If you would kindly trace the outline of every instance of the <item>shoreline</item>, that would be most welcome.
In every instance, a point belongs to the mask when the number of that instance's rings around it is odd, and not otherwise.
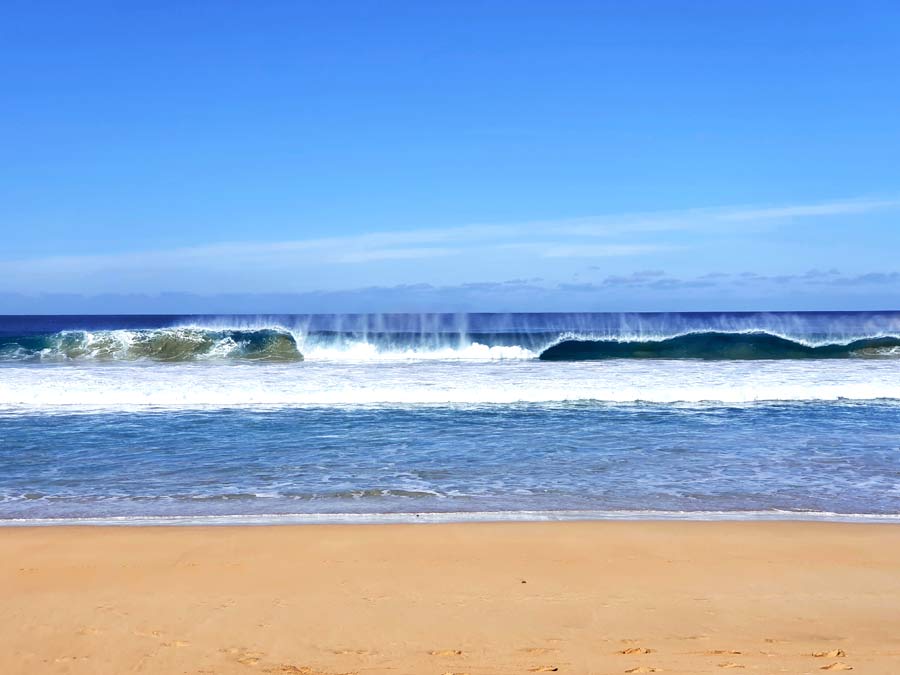
[[[0,608],[0,672],[118,673],[125,672],[358,674],[389,673],[496,675],[536,672],[585,673],[717,673],[726,671],[812,673],[849,669],[889,675],[900,661],[900,525],[887,523],[834,523],[799,521],[642,521],[503,522],[367,525],[162,527],[0,527],[0,577],[4,585],[4,603]]]
[[[325,513],[246,514],[204,515],[149,515],[72,518],[18,518],[0,519],[0,531],[7,528],[104,527],[270,527],[316,525],[463,524],[469,523],[634,522],[696,522],[725,523],[762,522],[868,524],[900,524],[900,513],[853,513],[774,511],[615,511],[581,510],[537,511],[518,510],[514,511],[496,511]]]

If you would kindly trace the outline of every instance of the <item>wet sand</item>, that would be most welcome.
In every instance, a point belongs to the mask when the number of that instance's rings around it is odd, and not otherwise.
[[[849,670],[888,674],[900,673],[900,525],[818,523],[583,522],[559,523],[163,528],[0,528],[0,673],[382,673],[499,675],[517,673],[814,673]]]

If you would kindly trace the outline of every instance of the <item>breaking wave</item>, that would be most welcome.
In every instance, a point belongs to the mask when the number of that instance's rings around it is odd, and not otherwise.
[[[742,332],[736,333],[710,331],[679,335],[660,339],[635,340],[574,338],[562,340],[543,351],[539,358],[546,361],[574,361],[616,359],[670,359],[737,360],[813,359],[900,357],[900,336],[882,336],[858,339],[842,343],[813,344],[766,332]]]
[[[199,328],[161,328],[140,330],[64,331],[47,335],[8,336],[0,338],[0,360],[11,361],[132,361],[185,362],[199,360],[230,359],[269,361],[299,361],[303,358],[296,341],[291,333],[275,329],[241,330],[215,330]]]
[[[240,362],[253,361],[351,363],[393,361],[573,361],[617,359],[772,360],[803,359],[900,358],[900,312],[825,313],[581,314],[290,315],[218,316],[0,317],[0,363],[119,362]]]

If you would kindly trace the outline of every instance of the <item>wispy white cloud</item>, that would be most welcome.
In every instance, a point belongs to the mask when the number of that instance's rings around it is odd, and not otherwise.
[[[349,235],[276,241],[218,242],[197,246],[157,250],[86,255],[65,255],[0,261],[0,290],[85,290],[89,283],[98,288],[117,285],[118,280],[131,279],[131,290],[155,291],[166,288],[163,284],[173,279],[171,289],[197,290],[239,285],[251,279],[257,286],[279,287],[277,274],[292,280],[293,288],[306,287],[327,267],[331,280],[347,277],[348,284],[370,273],[373,283],[412,282],[437,279],[429,275],[437,265],[451,266],[457,282],[476,271],[493,267],[501,259],[507,266],[495,274],[528,274],[561,269],[565,259],[634,259],[650,265],[661,264],[653,257],[674,256],[706,244],[710,233],[746,232],[749,227],[774,228],[806,219],[819,219],[900,209],[900,199],[858,199],[788,205],[704,208],[662,212],[611,214],[601,216],[500,224],[471,224],[457,227],[390,230]],[[446,259],[457,259],[458,263],[440,263]],[[187,279],[191,288],[184,288]]]
[[[551,234],[592,237],[625,234],[676,232],[703,232],[738,223],[743,227],[749,225],[772,226],[812,218],[824,218],[854,214],[858,215],[900,209],[900,199],[861,199],[856,199],[761,207],[757,206],[735,206],[685,209],[681,210],[619,214],[532,223],[532,227],[541,227]]]
[[[633,256],[674,250],[679,247],[669,245],[647,244],[582,244],[578,245],[571,245],[549,246],[542,252],[542,256],[548,258],[591,258]]]
[[[356,263],[387,260],[414,260],[455,255],[461,253],[461,249],[434,247],[413,247],[409,248],[393,248],[375,249],[354,251],[339,255],[332,260],[338,263]]]
[[[720,219],[724,221],[763,221],[792,219],[819,216],[835,216],[851,214],[860,214],[892,209],[900,208],[900,200],[885,200],[857,199],[822,203],[764,208],[750,208],[738,209],[720,214]]]

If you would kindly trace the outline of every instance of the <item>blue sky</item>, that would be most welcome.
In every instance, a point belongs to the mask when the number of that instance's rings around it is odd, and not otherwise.
[[[4,3],[0,37],[0,311],[254,311],[851,309],[900,308],[900,5],[895,2],[657,2],[302,2]]]

